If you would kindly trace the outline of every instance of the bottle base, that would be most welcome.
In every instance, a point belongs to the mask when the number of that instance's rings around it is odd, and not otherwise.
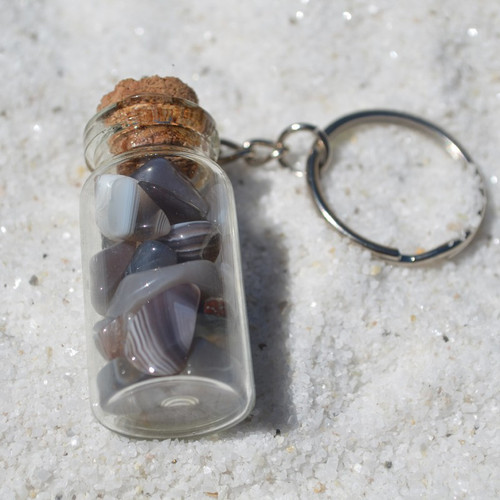
[[[229,385],[213,379],[193,376],[177,376],[150,379],[133,385],[115,393],[110,399],[93,408],[95,416],[103,425],[116,432],[132,437],[151,439],[196,437],[224,429],[233,425],[244,419],[251,410],[253,401],[243,397]]]

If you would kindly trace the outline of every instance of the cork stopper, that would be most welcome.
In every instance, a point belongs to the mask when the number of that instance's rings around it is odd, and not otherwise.
[[[177,78],[169,77],[152,76],[136,80],[129,78],[120,81],[111,92],[103,96],[97,108],[99,120],[105,125],[110,132],[106,139],[111,155],[118,155],[138,148],[178,146],[198,150],[215,159],[218,154],[218,137],[213,119],[198,104],[198,99],[194,90]],[[191,178],[191,162],[178,161],[178,167]],[[126,173],[137,167],[130,163],[120,168]]]
[[[139,80],[128,78],[119,82],[112,91],[102,97],[101,101],[97,108],[97,112],[110,105],[121,101],[129,97],[140,94],[157,94],[184,99],[192,102],[198,105],[198,99],[196,93],[186,84],[176,77],[161,77],[156,75],[149,77],[144,77]]]

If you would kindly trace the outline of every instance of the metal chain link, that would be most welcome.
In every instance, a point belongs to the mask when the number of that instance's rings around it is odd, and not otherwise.
[[[274,159],[279,159],[286,151],[275,142],[264,139],[255,139],[244,141],[241,145],[235,142],[225,139],[221,139],[221,145],[231,151],[229,154],[219,156],[218,162],[223,165],[243,158],[247,164],[254,166],[260,166]]]
[[[328,137],[325,132],[314,125],[306,123],[294,123],[282,131],[276,142],[264,139],[254,139],[245,141],[241,145],[233,141],[225,139],[221,139],[221,145],[229,151],[227,154],[220,154],[218,161],[223,165],[241,159],[251,166],[260,166],[265,164],[272,160],[278,160],[282,166],[291,170],[299,175],[303,175],[305,169],[299,169],[286,158],[291,151],[285,142],[291,135],[301,131],[306,131],[312,133],[316,138],[311,147],[320,147],[320,165],[324,165],[328,161],[330,154],[330,150]]]

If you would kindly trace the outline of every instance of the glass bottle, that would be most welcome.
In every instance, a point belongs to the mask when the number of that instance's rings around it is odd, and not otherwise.
[[[215,162],[218,155],[219,141],[214,121],[202,108],[188,100],[157,94],[139,94],[112,104],[95,115],[85,128],[85,160],[92,173],[82,189],[81,202],[82,253],[91,405],[96,418],[108,428],[126,435],[143,438],[192,437],[224,429],[243,420],[254,406],[254,386],[240,260],[236,215],[232,187],[225,173]]]

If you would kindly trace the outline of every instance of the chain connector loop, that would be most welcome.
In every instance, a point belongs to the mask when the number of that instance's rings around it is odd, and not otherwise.
[[[286,139],[291,135],[303,131],[311,132],[316,138],[310,149],[309,154],[314,149],[318,149],[320,157],[319,155],[320,168],[329,161],[330,155],[330,146],[328,137],[324,131],[316,126],[308,123],[298,122],[291,125],[282,131],[277,141],[277,146],[281,147],[287,152],[291,150],[285,144]],[[305,170],[298,167],[287,159],[287,155],[283,155],[278,158],[278,160],[283,167],[287,168],[299,176],[303,176],[305,174]]]
[[[251,153],[250,149],[243,147],[237,143],[233,141],[226,139],[221,139],[220,142],[222,147],[226,148],[234,152],[224,156],[221,152],[219,155],[218,162],[222,165],[230,163],[238,160],[242,158],[246,158]]]
[[[272,160],[281,158],[288,150],[282,145],[266,139],[254,139],[245,141],[241,146],[231,140],[221,139],[221,145],[235,152],[226,156],[221,155],[218,160],[220,164],[226,164],[241,159],[245,159],[246,163],[252,166],[260,166]]]
[[[312,132],[316,136],[316,140],[312,145],[311,149],[318,148],[320,155],[320,164],[321,166],[327,162],[330,154],[330,150],[328,138],[324,131],[314,125],[306,123],[294,123],[282,131],[276,142],[265,139],[254,139],[245,141],[240,145],[230,140],[225,139],[221,139],[221,145],[233,152],[225,156],[221,154],[218,159],[219,163],[223,165],[240,159],[244,159],[246,163],[252,166],[260,166],[265,164],[272,160],[277,159],[283,167],[287,168],[300,176],[304,175],[305,171],[297,167],[287,159],[291,150],[285,143],[286,139],[292,134],[302,131]]]
[[[272,141],[264,139],[255,139],[243,142],[243,148],[249,151],[249,153],[244,160],[251,166],[258,166],[263,165],[274,159],[279,159],[285,152],[284,148]]]

